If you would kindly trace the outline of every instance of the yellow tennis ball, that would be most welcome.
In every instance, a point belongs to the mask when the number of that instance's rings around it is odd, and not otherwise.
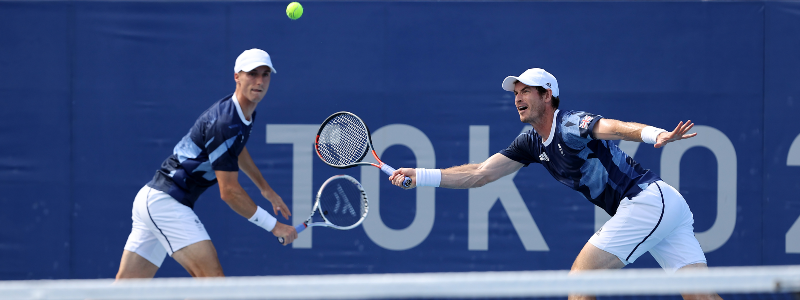
[[[298,2],[292,2],[287,6],[286,11],[287,15],[290,19],[295,20],[301,17],[303,13],[303,9],[302,5]]]

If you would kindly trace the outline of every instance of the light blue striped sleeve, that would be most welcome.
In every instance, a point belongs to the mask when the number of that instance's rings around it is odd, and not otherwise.
[[[562,138],[567,146],[573,149],[580,150],[584,148],[587,143],[594,139],[592,131],[597,121],[603,118],[602,116],[585,112],[577,111],[572,111],[567,113],[566,113],[562,119],[561,126]]]

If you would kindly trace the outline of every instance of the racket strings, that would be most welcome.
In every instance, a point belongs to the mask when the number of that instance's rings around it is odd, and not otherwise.
[[[320,211],[325,219],[332,224],[342,227],[352,226],[360,221],[366,210],[366,204],[363,198],[362,190],[358,188],[355,184],[346,179],[336,179],[326,184],[320,194],[319,201]]]
[[[358,161],[364,156],[367,150],[368,146],[369,133],[365,125],[357,117],[347,114],[341,114],[330,120],[323,128],[320,132],[318,142],[318,147],[321,158],[330,164],[341,166],[349,165]]]

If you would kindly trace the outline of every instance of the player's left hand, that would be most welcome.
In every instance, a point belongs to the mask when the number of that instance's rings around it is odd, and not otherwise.
[[[273,192],[274,193],[269,194],[265,191],[262,191],[262,196],[264,196],[267,200],[271,202],[273,207],[273,211],[276,217],[279,213],[288,220],[288,217],[291,216],[291,213],[286,205],[278,194]]]
[[[686,123],[680,122],[675,129],[671,132],[663,132],[658,135],[656,144],[653,146],[656,148],[662,147],[668,143],[679,140],[684,139],[691,138],[697,135],[698,133],[686,134],[694,125],[691,120],[687,120]]]

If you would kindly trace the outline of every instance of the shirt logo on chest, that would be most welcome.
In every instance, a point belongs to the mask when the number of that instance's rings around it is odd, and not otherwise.
[[[560,144],[557,144],[559,151],[562,156],[564,156],[564,153],[562,147],[561,148]]]
[[[549,157],[547,156],[545,152],[542,152],[539,156],[540,161],[549,161]]]

